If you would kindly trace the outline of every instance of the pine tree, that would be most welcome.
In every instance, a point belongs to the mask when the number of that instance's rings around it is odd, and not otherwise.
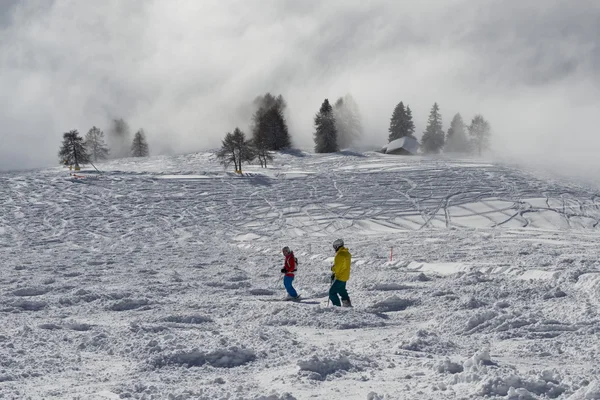
[[[489,148],[491,132],[490,124],[484,119],[482,115],[478,114],[473,118],[471,123],[468,128],[469,133],[473,145],[473,149],[477,151],[480,156],[483,151]]]
[[[269,150],[277,151],[291,147],[291,141],[284,115],[284,111],[287,105],[282,96],[275,97],[268,93],[263,96],[259,96],[253,101],[257,109],[252,118],[252,132],[254,141],[264,143]]]
[[[346,148],[358,140],[362,135],[363,129],[362,131],[361,117],[359,111],[358,106],[351,95],[347,94],[342,98],[341,96],[336,102],[334,108],[334,112],[337,134],[338,146],[341,148]]]
[[[315,148],[315,153],[330,153],[339,151],[337,140],[337,133],[335,123],[335,119],[332,107],[327,99],[325,99],[319,111],[314,118],[316,131],[314,134]]]
[[[429,115],[428,124],[421,140],[421,146],[425,154],[438,154],[444,145],[444,133],[442,127],[442,119],[439,111],[439,107],[437,103],[434,103]]]
[[[87,133],[85,139],[85,145],[87,150],[90,155],[92,161],[95,162],[99,160],[103,160],[107,159],[109,154],[109,150],[105,143],[103,131],[94,126]]]
[[[111,152],[113,158],[121,158],[130,156],[131,132],[129,126],[123,118],[112,120],[112,125],[108,133],[108,139],[109,145],[112,151]]]
[[[407,104],[406,109],[406,118],[403,125],[403,131],[405,132],[405,136],[409,136],[414,138],[415,126],[413,121],[412,112],[409,106]]]
[[[389,131],[388,142],[392,142],[392,141],[400,138],[404,136],[403,127],[403,122],[406,118],[406,111],[402,100],[395,108],[391,117]]]
[[[412,111],[408,105],[404,106],[403,102],[400,102],[394,109],[390,122],[388,142],[407,136],[415,138],[414,137],[415,126],[412,117]]]
[[[59,156],[62,163],[66,165],[73,165],[77,167],[90,161],[90,156],[86,149],[84,141],[77,130],[72,130],[63,134],[63,140],[62,145],[59,151]]]
[[[453,118],[450,126],[447,132],[445,148],[444,147],[445,152],[450,153],[468,153],[470,150],[470,145],[467,136],[466,131],[466,127],[459,112]]]
[[[240,129],[236,127],[233,133],[227,133],[222,143],[222,147],[217,153],[217,157],[226,167],[233,162],[236,172],[242,173],[242,163],[252,161],[256,156],[252,143],[246,139],[245,134]]]
[[[133,157],[149,157],[149,149],[145,133],[143,129],[139,129],[135,134],[131,145],[130,154]]]
[[[261,126],[266,133],[268,148],[275,151],[285,149],[290,147],[291,143],[286,122],[283,115],[283,111],[278,107],[272,107],[266,112],[261,120]]]

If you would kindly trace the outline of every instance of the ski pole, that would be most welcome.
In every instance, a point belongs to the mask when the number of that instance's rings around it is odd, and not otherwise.
[[[102,172],[98,170],[94,164],[90,161],[89,160],[90,163],[96,170],[97,171],[101,174],[102,174]]]

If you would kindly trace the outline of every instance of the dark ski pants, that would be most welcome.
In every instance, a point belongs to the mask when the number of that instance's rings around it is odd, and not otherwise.
[[[284,276],[284,285],[289,296],[293,297],[297,297],[298,295],[292,284],[294,277],[286,276]]]
[[[338,293],[342,300],[349,300],[349,296],[346,289],[346,281],[335,280],[332,285],[329,291],[329,297],[333,305],[337,306],[341,306],[341,302],[338,296]]]

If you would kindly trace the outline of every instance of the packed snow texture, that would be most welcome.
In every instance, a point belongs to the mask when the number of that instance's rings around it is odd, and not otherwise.
[[[349,152],[323,156],[298,152],[278,155],[267,170],[249,165],[242,176],[223,170],[212,153],[112,161],[98,166],[104,173],[85,170],[75,179],[62,168],[0,174],[0,399],[246,399],[259,400],[356,399],[366,400],[486,398],[600,400],[600,288],[599,247],[600,197],[597,190],[501,165],[469,160],[448,160]],[[348,288],[354,308],[333,308],[327,298],[333,251],[330,243],[342,236],[354,259]],[[290,246],[301,263],[294,284],[303,297],[301,302],[286,302],[281,275],[283,246]]]

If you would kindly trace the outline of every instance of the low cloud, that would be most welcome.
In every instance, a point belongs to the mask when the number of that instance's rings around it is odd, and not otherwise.
[[[74,128],[84,133],[94,125],[107,129],[111,118],[124,117],[134,129],[145,128],[152,150],[191,151],[218,146],[224,134],[237,126],[248,131],[251,100],[267,91],[284,96],[288,103],[290,131],[296,146],[312,148],[313,118],[324,98],[334,99],[350,92],[360,107],[369,144],[385,144],[391,111],[401,99],[412,107],[418,137],[424,129],[432,102],[439,102],[446,129],[456,111],[467,121],[480,112],[492,123],[494,152],[500,156],[555,166],[559,163],[583,175],[600,167],[600,163],[592,150],[600,144],[600,46],[600,6],[594,1],[523,0],[487,1],[440,0],[422,3],[347,0],[329,1],[254,0],[234,2],[167,0],[86,2],[71,0],[25,0],[2,2],[0,12],[0,170],[55,165],[62,133]]]

